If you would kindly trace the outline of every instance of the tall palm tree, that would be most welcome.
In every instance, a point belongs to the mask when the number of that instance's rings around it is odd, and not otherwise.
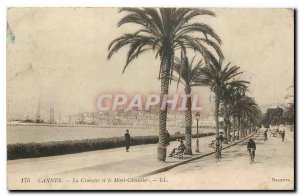
[[[244,97],[246,90],[247,92],[247,88],[239,87],[237,88],[229,89],[229,93],[228,93],[226,101],[228,105],[229,113],[229,114],[232,118],[233,130],[233,141],[235,140],[236,132],[236,128],[238,131],[238,136],[239,134],[239,130],[240,130],[238,126],[237,125],[237,116],[239,115],[237,111],[239,109],[236,107],[238,102],[243,95]]]
[[[237,128],[237,134],[240,138],[240,130],[241,128],[240,123],[241,113],[240,115],[239,105],[240,101],[246,94],[247,88],[237,88],[232,95],[232,99],[230,103],[231,107],[232,117],[233,115],[234,128],[233,137],[235,141],[235,131]]]
[[[259,119],[260,115],[260,111],[257,104],[254,99],[250,97],[245,94],[242,94],[244,95],[240,96],[235,104],[234,109],[238,119],[239,135],[240,136],[244,137],[245,135],[244,129],[245,127],[245,121],[248,119],[252,120],[252,122],[257,122]]]
[[[216,137],[220,136],[219,135],[219,109],[220,103],[225,94],[225,92],[227,85],[237,86],[242,85],[246,85],[244,84],[248,82],[247,81],[239,80],[234,80],[234,77],[239,75],[243,73],[239,71],[240,67],[236,66],[230,66],[230,62],[224,67],[222,67],[222,61],[217,61],[213,56],[209,59],[211,60],[209,64],[201,69],[202,81],[206,85],[210,86],[211,91],[213,91],[215,95],[215,114],[216,133]]]
[[[257,125],[261,118],[261,112],[257,104],[254,99],[255,98],[250,98],[250,102],[249,100],[246,108],[245,113],[246,119],[245,117],[245,122],[249,131],[248,133],[246,132],[244,133],[249,134],[251,133],[253,128],[253,124],[255,124]]]
[[[109,50],[108,59],[109,59],[122,48],[129,46],[129,50],[127,54],[127,59],[123,71],[123,73],[131,62],[147,51],[154,51],[161,61],[160,65],[159,78],[161,81],[161,98],[168,94],[170,81],[173,74],[173,62],[176,50],[180,49],[185,53],[187,49],[192,49],[200,53],[207,62],[210,56],[207,56],[207,52],[212,49],[218,54],[221,59],[222,55],[219,46],[221,40],[211,27],[203,23],[195,21],[195,17],[204,15],[215,16],[213,12],[204,9],[184,8],[162,8],[158,9],[152,8],[123,8],[119,11],[128,13],[120,20],[118,25],[119,27],[125,24],[134,24],[139,26],[138,30],[132,33],[127,33],[112,41],[107,49]],[[159,140],[157,152],[158,160],[165,161],[167,140],[166,130],[167,108],[168,107],[161,107],[159,114]],[[160,104],[162,106],[162,100]]]
[[[224,128],[225,138],[224,143],[227,143],[229,139],[231,127],[230,117],[232,117],[234,120],[234,105],[237,100],[238,96],[239,93],[242,92],[246,91],[247,87],[245,86],[250,82],[244,81],[239,81],[232,84],[228,84],[224,86],[224,92],[221,100],[221,113],[223,114],[224,120]],[[233,138],[235,135],[235,133],[233,133]]]
[[[203,66],[202,60],[198,61],[198,63],[194,64],[194,61],[196,56],[194,56],[190,62],[186,56],[182,56],[181,59],[175,58],[173,70],[177,73],[177,76],[173,75],[172,79],[178,82],[177,85],[177,89],[180,82],[185,88],[185,93],[187,96],[185,115],[185,138],[186,154],[191,155],[192,155],[192,122],[191,101],[191,93],[192,87],[196,86],[200,86],[203,85],[201,79],[200,75],[202,64]]]

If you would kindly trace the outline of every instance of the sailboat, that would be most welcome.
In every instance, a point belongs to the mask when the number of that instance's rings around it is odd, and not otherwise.
[[[43,121],[40,117],[40,102],[39,102],[36,115],[36,121],[34,122],[39,123],[44,123],[44,119]]]

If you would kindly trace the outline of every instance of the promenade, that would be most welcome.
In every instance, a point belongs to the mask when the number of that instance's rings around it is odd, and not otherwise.
[[[222,151],[223,156],[220,162],[216,162],[214,155],[207,156],[191,162],[179,166],[165,172],[146,177],[151,183],[141,184],[140,189],[151,189],[152,186],[160,189],[241,189],[245,188],[266,189],[274,189],[291,188],[293,184],[293,137],[292,133],[287,133],[286,141],[282,143],[280,138],[269,137],[269,141],[263,142],[262,133],[260,132],[254,136],[257,145],[257,149],[255,163],[250,165],[248,153],[246,149],[246,143],[248,139],[240,143]],[[122,181],[126,179],[131,178],[201,155],[214,151],[207,146],[215,136],[207,136],[199,139],[200,149],[200,154],[195,154],[192,156],[186,156],[182,159],[172,158],[168,157],[165,163],[156,161],[156,152],[157,144],[141,145],[131,147],[129,153],[125,152],[125,148],[118,148],[58,156],[14,160],[8,161],[7,168],[8,175],[11,175],[9,184],[20,187],[30,188],[37,183],[39,184],[39,189],[55,189],[63,188],[81,189],[79,188],[99,189],[99,185],[91,183],[80,183],[74,188],[73,179],[86,180],[102,179],[106,178],[119,179],[119,183],[111,184],[114,188],[125,189],[130,189],[131,185],[134,187],[134,183],[122,187]],[[42,184],[37,181],[48,178],[61,178],[64,182],[63,184],[47,183]],[[168,147],[168,154],[173,148],[178,146],[179,142],[175,141],[170,143]],[[31,178],[31,183],[27,184],[22,184],[19,180],[25,177]],[[274,179],[288,179],[289,183],[285,182],[276,183],[271,180]],[[162,179],[172,183],[164,183],[158,182]],[[195,149],[195,139],[193,139],[193,149]],[[182,186],[182,180],[187,181]],[[106,184],[103,189],[108,186]]]
[[[150,144],[146,145],[139,145],[130,147],[130,152],[126,152],[124,147],[111,149],[86,152],[81,153],[47,157],[26,159],[10,160],[7,163],[7,173],[12,176],[9,180],[18,184],[19,184],[21,178],[30,177],[36,181],[41,177],[45,178],[50,177],[61,177],[70,179],[76,176],[85,176],[118,177],[134,177],[148,172],[154,170],[191,158],[191,156],[186,156],[182,159],[173,158],[167,157],[166,162],[158,162],[156,156],[157,144]],[[199,138],[200,154],[193,153],[195,156],[212,151],[213,150],[207,146],[216,136],[207,136]],[[170,153],[172,149],[179,145],[179,141],[172,141],[168,147],[168,153]],[[193,149],[195,149],[196,139],[192,139]]]
[[[125,151],[125,147],[94,151],[72,154],[56,156],[36,158],[27,159],[9,160],[8,163],[8,173],[17,175],[35,175],[35,173],[43,176],[46,175],[73,173],[71,175],[84,173],[86,175],[90,172],[94,174],[98,171],[102,175],[113,175],[113,173],[120,175],[125,175],[136,176],[152,170],[178,162],[191,157],[192,156],[185,156],[184,159],[180,159],[167,157],[166,163],[158,162],[156,156],[157,144],[150,144],[146,145],[131,146],[129,153]],[[200,154],[206,153],[213,150],[207,146],[215,136],[208,136],[199,138]],[[172,141],[168,147],[168,153],[170,153],[172,149],[179,145],[179,141]],[[195,149],[196,139],[194,138],[192,142],[193,144],[193,149]],[[194,156],[199,155],[194,153]]]
[[[287,131],[285,142],[282,142],[280,137],[271,137],[270,133],[267,141],[263,141],[263,132],[259,132],[253,137],[257,147],[255,161],[252,165],[249,162],[249,154],[246,147],[247,140],[222,151],[222,158],[220,162],[216,162],[212,156],[205,157],[200,159],[178,167],[166,172],[155,175],[153,178],[158,177],[167,179],[169,183],[164,184],[164,188],[169,189],[190,189],[213,190],[220,190],[224,189],[233,190],[289,190],[293,189],[294,183],[294,132]],[[183,179],[185,183],[181,183]]]

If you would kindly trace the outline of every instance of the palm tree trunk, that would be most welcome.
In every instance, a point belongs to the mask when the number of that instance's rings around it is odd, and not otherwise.
[[[235,141],[235,137],[236,123],[236,118],[237,117],[233,116],[233,136],[232,141]]]
[[[238,137],[243,138],[243,122],[241,117],[240,122],[240,136]]]
[[[241,136],[241,117],[238,117],[238,134],[237,134],[240,140]]]
[[[227,132],[227,124],[225,118],[224,119],[224,129],[223,127],[224,131],[224,143],[227,144],[228,143],[227,136],[228,135]]]
[[[185,112],[185,141],[186,149],[185,154],[190,155],[192,155],[192,121],[191,104],[191,96],[188,96],[187,99],[186,107],[187,109]],[[185,93],[186,95],[190,95],[191,91],[191,87],[187,86],[185,88]]]
[[[246,122],[245,129],[245,138],[249,133],[249,119],[247,116],[246,119],[245,124]]]
[[[168,95],[169,88],[169,84],[170,70],[172,62],[173,56],[170,52],[171,51],[172,51],[170,47],[166,47],[162,54],[161,59],[161,65],[162,63],[161,70],[161,76],[160,74],[161,82],[161,92],[160,99],[159,120],[159,139],[157,151],[157,157],[159,161],[165,161],[166,157],[167,149],[166,147],[168,142],[167,139],[166,122],[167,124],[167,105],[166,107],[162,107],[162,103],[164,95]]]
[[[250,119],[248,117],[248,134],[252,133],[251,132],[251,128]]]
[[[244,126],[245,133],[244,137],[246,137],[248,133],[248,121],[247,117],[245,117]]]
[[[245,127],[244,131],[245,129],[245,133],[244,137],[245,137],[249,134],[248,133],[247,120],[245,123]]]
[[[241,121],[240,123],[241,127],[241,138],[244,138],[244,119],[242,115],[240,122]]]
[[[216,96],[215,101],[215,116],[216,136],[217,138],[219,135],[219,108],[220,100],[217,94],[215,92],[215,98]]]
[[[248,134],[251,134],[251,125],[249,117],[248,120]]]
[[[228,118],[228,123],[227,134],[227,138],[228,142],[231,142],[231,136],[230,138],[231,134],[231,130],[232,126],[229,119]]]
[[[224,126],[225,124],[224,129],[224,143],[227,144],[228,144],[228,135],[229,137],[228,128],[228,124],[229,126],[228,121],[228,116],[226,103],[224,103]]]
[[[234,124],[230,123],[229,128],[229,133],[228,131],[229,135],[230,142],[232,142],[232,137],[231,133],[233,125]]]
[[[252,132],[252,126],[250,121],[249,123],[249,134],[253,133]]]

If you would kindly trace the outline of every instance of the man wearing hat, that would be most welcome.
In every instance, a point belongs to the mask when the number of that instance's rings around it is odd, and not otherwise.
[[[130,152],[129,151],[131,140],[129,132],[129,131],[127,128],[125,135],[124,133],[125,139],[126,152]]]

